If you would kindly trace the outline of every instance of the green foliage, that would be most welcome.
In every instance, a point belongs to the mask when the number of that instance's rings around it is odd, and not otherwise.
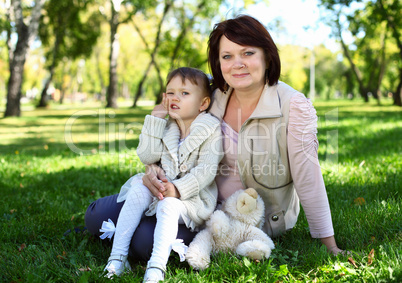
[[[368,100],[367,93],[371,92],[376,99],[380,102],[378,95],[380,92],[386,97],[389,91],[394,92],[394,104],[400,104],[400,93],[402,85],[401,77],[402,71],[402,47],[401,36],[402,32],[401,25],[402,21],[398,14],[402,8],[400,0],[372,0],[368,1],[350,0],[321,0],[320,3],[327,9],[326,22],[333,27],[333,32],[337,39],[342,43],[344,55],[348,60],[352,76],[347,77],[349,85],[351,83],[358,85],[358,90],[363,97]],[[357,87],[348,87],[350,91]]]
[[[144,117],[152,108],[106,110],[93,102],[89,105],[70,108],[53,105],[48,110],[31,110],[25,108],[23,117],[0,120],[0,244],[0,282],[110,282],[101,276],[111,249],[110,243],[91,236],[83,229],[85,212],[88,205],[98,198],[118,192],[121,185],[132,175],[144,169],[134,152]],[[400,142],[402,138],[402,112],[385,101],[383,106],[341,100],[327,101],[317,100],[315,104],[319,118],[319,154],[331,209],[337,243],[343,249],[350,251],[351,255],[334,257],[329,254],[319,241],[310,237],[305,213],[301,211],[297,225],[284,236],[274,239],[276,247],[269,259],[258,262],[232,255],[218,254],[212,257],[211,267],[203,271],[196,272],[174,255],[169,259],[166,282],[349,282],[400,282],[402,278],[402,223],[400,185],[402,181],[400,172],[402,168]],[[132,260],[133,272],[120,277],[117,282],[142,282],[146,263]]]
[[[338,60],[339,53],[332,52],[326,48],[322,45],[314,47],[315,67],[315,87],[316,95],[323,99],[333,99],[336,95],[340,95],[345,96],[349,92],[345,85],[347,85],[345,77],[346,71],[347,69],[344,63]],[[304,86],[303,91],[306,95],[309,93],[310,83],[310,66],[304,68],[305,73],[308,78]],[[310,59],[311,54],[308,54]]]
[[[40,25],[39,34],[43,46],[46,50],[47,64],[54,64],[57,66],[58,62],[64,58],[75,59],[81,56],[86,57],[90,55],[92,51],[92,47],[95,43],[100,33],[100,27],[101,19],[99,13],[95,12],[88,12],[95,9],[91,5],[93,1],[54,0],[47,1],[44,8],[45,12],[42,16]]]

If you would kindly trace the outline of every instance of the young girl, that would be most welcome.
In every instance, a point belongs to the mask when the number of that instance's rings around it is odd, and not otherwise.
[[[131,239],[144,213],[147,217],[156,214],[157,222],[154,234],[154,243],[151,257],[148,262],[143,282],[158,282],[164,279],[165,268],[173,245],[177,242],[176,238],[179,224],[183,223],[192,230],[196,230],[214,211],[217,200],[217,187],[214,181],[218,164],[223,156],[220,125],[219,120],[205,112],[211,101],[211,92],[207,76],[200,70],[184,67],[173,71],[168,75],[166,91],[163,95],[163,102],[154,108],[151,114],[146,116],[137,150],[140,160],[145,164],[159,163],[166,173],[166,179],[162,183],[164,189],[157,199],[142,183],[142,174],[138,174],[129,179],[122,187],[117,202],[125,201],[118,218],[111,254],[105,268],[108,272],[107,277],[120,274],[130,268],[127,258]],[[170,119],[164,119],[168,114]]]

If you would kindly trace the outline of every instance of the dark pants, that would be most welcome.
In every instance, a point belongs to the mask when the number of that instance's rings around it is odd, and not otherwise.
[[[98,231],[101,228],[103,221],[108,221],[110,218],[116,226],[119,214],[124,202],[116,203],[118,194],[114,195],[101,198],[93,202],[88,208],[85,215],[85,221],[88,231],[95,236],[100,236],[102,233]],[[150,217],[144,216],[136,230],[131,241],[129,254],[138,259],[147,261],[151,256],[153,245],[154,231],[156,223],[156,217],[154,216]],[[191,232],[184,224],[180,224],[178,231],[177,238],[182,239],[186,245],[189,245],[196,234],[196,232]]]

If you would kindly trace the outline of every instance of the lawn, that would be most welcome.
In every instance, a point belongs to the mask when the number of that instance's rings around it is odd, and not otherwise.
[[[150,107],[107,109],[89,105],[83,106],[73,105],[67,106],[52,105],[48,110],[24,109],[22,117],[0,119],[0,282],[107,282],[101,275],[111,249],[110,244],[88,234],[84,229],[84,214],[87,207],[95,199],[118,192],[121,185],[132,175],[143,170],[135,151],[144,116],[151,111]],[[402,217],[401,212],[402,172],[402,108],[391,106],[385,99],[382,106],[355,101],[315,101],[319,122],[320,160],[329,198],[338,245],[343,249],[350,251],[349,256],[330,256],[320,241],[310,238],[307,222],[302,210],[295,228],[284,236],[274,239],[276,247],[270,259],[258,262],[230,255],[218,254],[213,257],[211,267],[203,272],[195,272],[174,255],[169,262],[165,282],[330,282],[334,281],[355,282],[402,282]],[[116,282],[142,282],[145,263],[132,260],[133,272],[120,277]]]

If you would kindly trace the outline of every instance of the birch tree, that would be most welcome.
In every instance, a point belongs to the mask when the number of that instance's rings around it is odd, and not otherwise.
[[[15,116],[21,116],[21,111],[20,101],[21,99],[21,88],[23,80],[24,66],[29,49],[37,34],[42,8],[46,0],[41,0],[31,1],[32,8],[26,7],[22,0],[6,0],[7,16],[11,22],[15,22],[7,30],[7,42],[9,57],[9,70],[10,74],[7,87],[7,102],[4,117]],[[12,46],[11,37],[14,25],[15,27],[18,38],[15,48]]]

